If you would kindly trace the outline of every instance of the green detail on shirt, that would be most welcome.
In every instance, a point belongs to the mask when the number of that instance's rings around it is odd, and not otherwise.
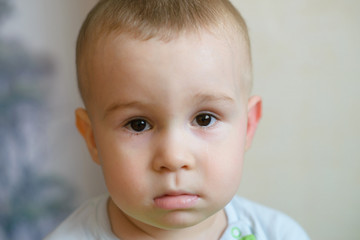
[[[233,227],[231,230],[231,234],[233,238],[237,239],[241,239],[241,236],[242,234],[239,228],[237,227]]]
[[[240,239],[243,240],[256,240],[255,236],[253,235],[250,235],[246,236]]]
[[[239,228],[237,227],[233,227],[231,230],[231,234],[234,239],[241,240],[256,240],[255,236],[254,235],[250,235],[242,237],[242,234]]]

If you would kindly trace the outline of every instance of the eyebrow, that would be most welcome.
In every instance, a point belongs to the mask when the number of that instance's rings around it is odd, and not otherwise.
[[[200,94],[196,94],[194,98],[197,102],[197,103],[202,104],[208,102],[227,102],[234,103],[235,101],[234,99],[229,96],[225,94],[219,93],[212,94],[206,93],[198,93]]]
[[[235,103],[234,99],[230,97],[225,94],[221,94],[217,93],[213,94],[205,93],[197,93],[192,99],[194,100],[195,104],[204,104],[208,102],[224,102]],[[112,104],[110,104],[110,106],[105,109],[104,118],[105,119],[110,113],[120,109],[131,108],[143,108],[148,104],[145,104],[136,100],[134,101],[124,103],[116,102]]]
[[[142,103],[138,101],[133,101],[124,103],[116,102],[110,105],[110,106],[105,109],[104,118],[112,112],[113,112],[120,109],[129,108],[140,108],[144,107],[145,104]]]

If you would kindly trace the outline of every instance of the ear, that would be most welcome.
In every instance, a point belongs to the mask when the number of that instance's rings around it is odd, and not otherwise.
[[[258,96],[253,96],[249,98],[248,103],[248,115],[247,130],[246,141],[245,150],[247,150],[250,148],[256,129],[260,119],[262,115],[262,101],[260,97]]]
[[[87,145],[90,154],[94,162],[100,165],[100,160],[99,160],[97,147],[95,141],[94,134],[90,119],[86,110],[82,108],[78,108],[75,112],[76,120],[76,126],[79,132],[83,137]]]

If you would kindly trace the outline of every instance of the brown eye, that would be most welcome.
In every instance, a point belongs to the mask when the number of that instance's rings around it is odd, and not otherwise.
[[[215,123],[216,119],[215,117],[210,114],[201,114],[197,116],[196,117],[195,119],[196,125],[204,127],[209,126]]]
[[[136,120],[131,120],[126,126],[129,130],[137,132],[141,132],[150,129],[150,125],[149,124],[146,120],[140,119],[134,119]]]

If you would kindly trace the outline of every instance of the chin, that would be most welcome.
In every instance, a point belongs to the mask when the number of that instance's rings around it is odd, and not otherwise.
[[[168,213],[164,216],[163,217],[156,226],[157,227],[166,230],[175,230],[189,228],[194,227],[208,218],[214,214],[207,214],[196,212],[196,210],[189,210],[185,211],[181,210],[182,211],[175,211]]]

